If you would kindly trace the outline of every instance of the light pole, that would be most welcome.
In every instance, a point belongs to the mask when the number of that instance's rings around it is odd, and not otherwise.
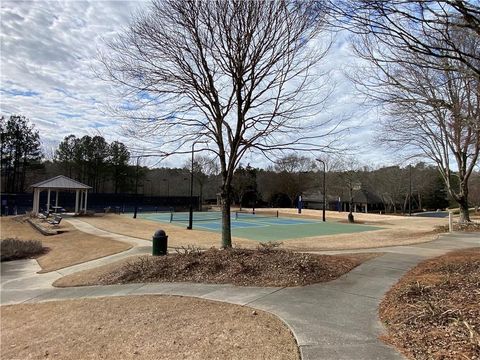
[[[205,141],[194,141],[192,144],[191,162],[190,191],[190,195],[189,216],[189,224],[187,227],[190,231],[193,227],[193,191],[194,171],[194,155],[195,149],[194,151],[195,144],[200,143],[205,143]]]
[[[323,204],[322,221],[325,222],[326,220],[326,166],[324,161],[320,159],[315,159],[319,162],[322,163],[323,167]]]
[[[412,167],[410,163],[409,168],[409,198],[408,202],[409,210],[409,216],[413,215],[412,214],[411,210],[411,206],[412,188]]]
[[[136,166],[135,185],[135,200],[134,213],[133,218],[135,219],[137,218],[138,204],[138,185],[139,161],[141,157],[141,156],[139,156],[137,157]]]

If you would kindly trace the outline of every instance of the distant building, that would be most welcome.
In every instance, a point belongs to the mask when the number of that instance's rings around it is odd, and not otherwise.
[[[384,204],[379,196],[367,190],[362,189],[353,191],[353,212],[377,212],[384,211]],[[349,195],[337,196],[327,194],[326,209],[334,211],[349,211],[350,200]],[[313,209],[323,209],[323,194],[319,191],[312,191],[303,193],[304,208]]]

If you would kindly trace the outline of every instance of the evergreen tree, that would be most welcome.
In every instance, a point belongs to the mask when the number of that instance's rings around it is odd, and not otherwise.
[[[25,179],[28,170],[40,162],[42,154],[40,147],[40,138],[38,132],[26,117],[18,115],[11,115],[8,119],[4,116],[0,117],[0,143],[1,163],[3,191],[12,193],[25,191],[26,185]]]

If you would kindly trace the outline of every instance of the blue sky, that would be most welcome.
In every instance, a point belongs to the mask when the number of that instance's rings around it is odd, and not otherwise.
[[[121,129],[123,123],[109,114],[103,104],[112,102],[110,84],[103,82],[94,75],[97,51],[104,47],[105,42],[127,26],[132,12],[144,7],[149,3],[144,1],[1,1],[1,59],[0,110],[3,115],[20,114],[29,118],[39,131],[47,155],[66,136],[73,133],[77,136],[101,134],[109,141],[119,140],[133,146],[131,140],[123,136]],[[362,105],[364,99],[355,92],[354,85],[344,76],[344,71],[355,71],[355,63],[346,34],[340,34],[324,62],[324,68],[331,71],[331,78],[337,83],[325,116],[339,118],[350,115],[348,122],[350,129],[341,141],[365,163],[372,166],[399,161],[394,155],[374,145],[373,140],[377,127],[378,111]],[[268,167],[269,161],[251,153],[244,161]],[[160,166],[180,166],[186,159],[180,157],[164,160]]]

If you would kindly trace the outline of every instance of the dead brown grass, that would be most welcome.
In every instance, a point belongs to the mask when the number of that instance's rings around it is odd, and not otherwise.
[[[258,250],[244,249],[238,249],[220,250],[212,248],[203,252],[197,252],[193,251],[181,254],[173,254],[162,257],[143,256],[133,257],[112,264],[66,276],[56,281],[53,285],[60,287],[94,285],[103,285],[150,282],[188,282],[211,283],[226,283],[244,286],[271,286],[288,287],[305,285],[333,280],[344,274],[365,261],[379,255],[370,253],[337,256],[295,253],[287,250],[280,250],[267,248]]]
[[[406,274],[386,295],[380,306],[380,317],[387,327],[388,331],[385,340],[395,345],[410,358],[415,359],[480,359],[480,248],[457,251],[423,262]]]
[[[110,214],[91,217],[83,217],[79,219],[88,223],[100,229],[114,233],[148,240],[152,240],[152,236],[158,230],[163,228],[169,237],[168,242],[168,246],[177,247],[192,245],[206,249],[219,246],[221,238],[219,233],[195,229],[195,224],[193,230],[187,230],[182,226],[173,225],[168,223],[163,223],[137,218],[137,219],[127,216]],[[253,240],[234,238],[234,245],[244,247],[256,247],[259,243]]]
[[[146,359],[246,359],[299,359],[299,352],[294,338],[286,326],[277,318],[272,315],[246,307],[204,300],[169,296],[134,296],[124,297],[74,300],[70,301],[2,306],[1,359]]]
[[[57,235],[47,236],[43,235],[36,230],[21,217],[1,217],[0,224],[1,229],[0,234],[1,239],[9,238],[17,238],[21,240],[39,240],[48,249],[47,253],[37,258],[38,263],[42,268],[42,272],[47,272],[56,270],[98,258],[124,251],[130,249],[131,245],[106,238],[86,234],[76,229],[66,222],[62,221],[61,226],[62,233]]]

